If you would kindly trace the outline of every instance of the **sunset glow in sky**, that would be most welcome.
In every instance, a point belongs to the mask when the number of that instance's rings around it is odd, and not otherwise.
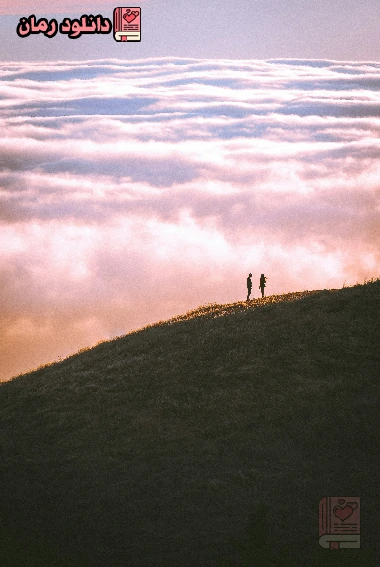
[[[226,303],[246,298],[245,277],[253,272],[253,297],[259,297],[258,281],[261,273],[268,275],[267,294],[347,286],[380,275],[380,55],[377,39],[370,57],[371,26],[366,36],[334,50],[336,38],[330,28],[319,53],[314,35],[307,44],[304,28],[282,45],[274,35],[271,49],[258,28],[255,37],[230,46],[224,42],[224,18],[217,19],[210,37],[193,50],[191,39],[174,46],[169,31],[177,23],[183,34],[185,4],[180,3],[162,35],[162,49],[149,37],[150,21],[163,5],[174,10],[174,3],[142,2],[142,42],[135,45],[116,44],[110,36],[77,39],[35,37],[20,39],[14,30],[20,14],[6,5],[1,25],[11,35],[3,50],[0,74],[0,279],[1,355],[0,380],[150,323],[170,317],[209,302]],[[244,23],[239,11],[237,25],[257,24],[252,6],[257,6],[259,16],[279,26],[275,3],[252,2]],[[356,12],[353,3],[346,1],[345,26],[350,31]],[[109,18],[115,5],[102,2],[98,11]],[[222,14],[223,2],[214,2],[204,10]],[[41,0],[36,15],[54,17]],[[323,0],[318,13],[314,5],[310,18],[323,17]],[[79,16],[83,13],[68,2],[63,5]],[[298,10],[302,2],[287,2]],[[290,18],[289,5],[281,17]],[[337,35],[343,24],[337,16]]]

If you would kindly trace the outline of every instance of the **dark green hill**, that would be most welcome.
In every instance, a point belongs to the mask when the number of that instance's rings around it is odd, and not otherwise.
[[[0,479],[1,483],[0,566],[146,567],[155,566],[247,566],[380,565],[379,519],[380,349],[380,280],[349,288],[275,296],[246,303],[207,306],[186,315],[110,341],[0,385]],[[324,496],[361,496],[362,549],[333,551],[318,547],[318,501]]]

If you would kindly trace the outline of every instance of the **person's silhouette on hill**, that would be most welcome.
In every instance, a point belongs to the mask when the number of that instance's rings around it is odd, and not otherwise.
[[[261,289],[262,297],[264,297],[264,289],[266,286],[266,282],[267,278],[263,275],[265,274],[261,274],[260,281],[260,283],[259,288]]]
[[[252,275],[251,272],[247,278],[247,291],[248,289],[247,302],[250,298],[250,296],[252,288],[252,281],[251,279]]]

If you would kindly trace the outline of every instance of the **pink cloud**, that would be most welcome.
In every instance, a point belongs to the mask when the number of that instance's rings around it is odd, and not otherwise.
[[[244,299],[246,273],[268,273],[268,294],[347,285],[379,275],[380,208],[379,113],[374,116],[379,91],[367,85],[378,77],[378,69],[372,64],[332,63],[324,67],[257,61],[183,61],[163,59],[127,63],[115,60],[75,63],[5,64],[0,83],[1,125],[0,218],[0,281],[3,292],[0,301],[3,353],[0,380],[76,350],[210,302],[230,302]],[[352,85],[341,96],[341,68],[348,68],[343,80]]]

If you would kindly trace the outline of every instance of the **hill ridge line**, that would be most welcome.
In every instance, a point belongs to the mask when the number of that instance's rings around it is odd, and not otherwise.
[[[279,303],[295,301],[316,293],[321,293],[324,291],[340,291],[337,289],[325,289],[323,290],[307,290],[300,292],[289,292],[285,294],[274,294],[263,298],[259,298],[223,304],[215,303],[209,303],[202,305],[183,314],[177,315],[168,319],[149,324],[114,338],[119,338],[143,331],[147,329],[165,325],[170,325],[175,323],[192,319],[198,317],[203,317],[216,318],[225,315],[245,311],[259,307]]]
[[[90,346],[86,346],[79,349],[62,358],[41,364],[27,371],[13,376],[8,380],[0,382],[0,384],[9,382],[15,379],[63,362],[84,352],[90,351],[100,345],[103,345],[141,332],[150,329],[167,326],[197,318],[214,319],[220,317],[280,303],[292,302],[300,300],[308,296],[326,291],[341,291],[338,289],[326,289],[322,290],[307,290],[282,294],[275,294],[261,298],[257,298],[224,304],[214,303],[207,303],[186,312],[167,319],[157,321],[132,330],[120,335],[105,339],[102,339]]]

